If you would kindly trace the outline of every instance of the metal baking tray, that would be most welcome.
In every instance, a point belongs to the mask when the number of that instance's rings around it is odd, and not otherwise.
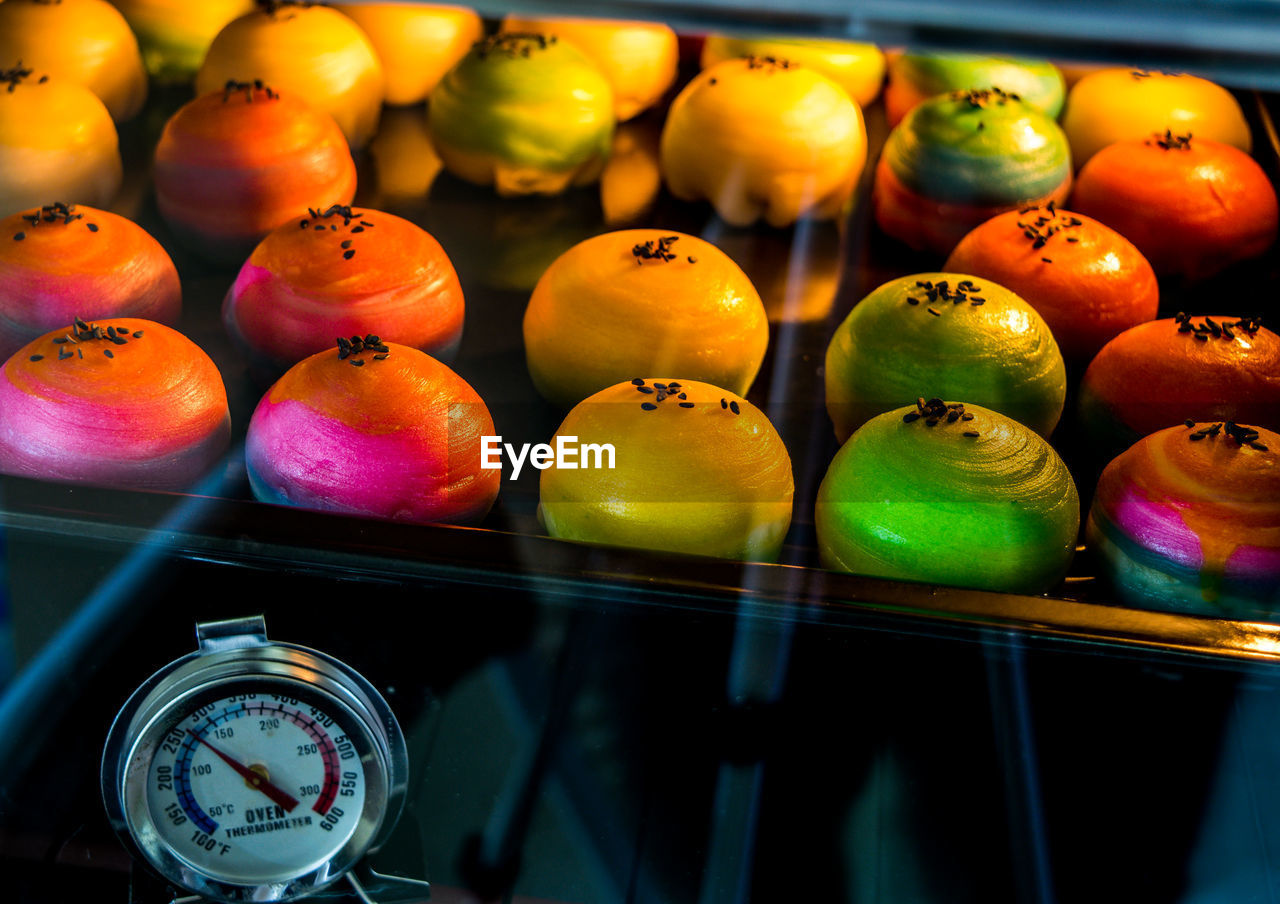
[[[361,185],[353,206],[385,210],[418,222],[441,242],[459,272],[467,301],[466,327],[454,369],[478,391],[507,442],[546,442],[564,414],[537,395],[526,370],[520,323],[534,279],[556,255],[589,235],[638,224],[700,235],[733,255],[761,288],[772,317],[802,303],[821,316],[772,322],[769,351],[749,398],[769,414],[792,454],[796,488],[793,522],[779,564],[756,564],[577,545],[541,536],[536,517],[538,472],[526,468],[519,481],[503,480],[498,502],[480,528],[399,524],[264,505],[253,500],[243,469],[243,437],[252,410],[268,385],[227,337],[220,322],[221,301],[236,272],[201,261],[178,244],[157,213],[151,183],[151,155],[164,121],[190,97],[190,88],[154,88],[144,113],[120,128],[127,183],[113,209],[138,221],[171,252],[183,280],[184,311],[180,329],[214,357],[227,385],[233,421],[233,452],[226,464],[189,495],[67,485],[0,477],[0,527],[57,543],[104,543],[250,568],[332,571],[373,581],[456,581],[551,597],[566,594],[626,605],[663,605],[743,611],[768,619],[862,623],[896,631],[963,633],[997,627],[1017,634],[1104,645],[1138,653],[1153,651],[1231,659],[1280,660],[1280,627],[1265,623],[1135,611],[1112,604],[1083,549],[1065,581],[1046,596],[999,594],[830,573],[817,566],[812,500],[837,446],[825,408],[822,367],[829,337],[854,304],[879,283],[903,274],[940,268],[941,259],[910,251],[879,233],[870,216],[870,178],[887,130],[880,101],[866,110],[871,151],[853,214],[844,224],[800,224],[788,230],[728,227],[704,204],[682,203],[659,191],[646,214],[629,222],[605,223],[598,187],[583,188],[556,198],[510,200],[440,172],[419,197],[391,183],[388,155],[397,147],[418,155],[409,170],[425,183],[431,163],[420,151],[425,109],[385,110],[384,135],[403,139],[375,143],[357,157]],[[1161,317],[1179,310],[1217,313],[1223,299],[1261,297],[1280,287],[1280,259],[1274,247],[1267,257],[1235,267],[1206,286],[1162,282]],[[1243,92],[1239,97],[1254,130],[1257,157],[1274,183],[1280,173],[1280,149],[1272,119],[1275,97]],[[1069,395],[1066,414],[1052,440],[1073,470],[1086,514],[1096,477],[1073,432],[1074,398]],[[656,148],[666,109],[657,109],[626,125],[635,141]],[[686,58],[680,85],[697,67]]]

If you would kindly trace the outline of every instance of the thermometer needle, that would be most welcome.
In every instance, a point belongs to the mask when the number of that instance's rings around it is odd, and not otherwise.
[[[213,745],[203,737],[189,730],[189,734],[199,742],[207,747],[242,777],[252,787],[262,792],[273,802],[288,812],[297,807],[298,801],[293,797],[266,778],[236,760]]]

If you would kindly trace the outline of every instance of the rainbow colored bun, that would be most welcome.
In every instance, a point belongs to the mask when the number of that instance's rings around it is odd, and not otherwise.
[[[246,441],[247,470],[255,497],[265,502],[411,522],[476,523],[486,515],[498,493],[501,470],[481,468],[481,437],[496,433],[488,409],[472,388],[448,367],[416,349],[365,336],[339,340],[339,347],[312,356],[291,368],[263,397],[251,418]]]
[[[1057,119],[1065,99],[1065,84],[1062,72],[1048,61],[1003,57],[991,57],[974,54],[905,52],[896,56],[888,67],[889,80],[885,92],[885,104],[889,125],[894,126],[919,104],[937,95],[973,89],[998,89],[1018,96],[1050,117]]]
[[[926,249],[942,254],[949,253],[966,233],[995,215],[1032,204],[1063,203],[1071,188],[1072,170],[1067,140],[1052,118],[1014,94],[992,89],[957,92],[929,99],[913,109],[889,135],[876,172],[873,199],[875,218],[884,232],[917,249]]]
[[[857,430],[835,456],[819,489],[815,519],[819,550],[825,567],[866,575],[999,591],[1035,594],[1049,590],[1063,578],[1074,554],[1080,519],[1078,492],[1064,463],[1049,444],[1021,424],[987,408],[935,399],[880,414]]]
[[[1189,423],[1148,435],[1111,462],[1103,472],[1087,522],[1086,541],[1103,575],[1126,604],[1139,607],[1233,617],[1273,616],[1280,607],[1280,434],[1229,422]]]
[[[30,343],[10,358],[0,371],[0,472],[28,477],[136,488],[179,490],[187,487],[219,461],[230,442],[230,421],[226,392],[217,367],[202,350],[176,330],[151,321],[132,318],[114,318],[95,324],[77,320]]]

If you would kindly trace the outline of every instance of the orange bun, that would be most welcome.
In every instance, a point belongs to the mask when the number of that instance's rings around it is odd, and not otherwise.
[[[1132,243],[1100,222],[1049,205],[1034,205],[996,216],[969,233],[952,252],[943,270],[985,277],[1009,289],[1031,304],[1045,318],[1066,359],[1084,362],[1121,331],[1156,317],[1159,298],[1158,284],[1151,266]]]
[[[350,203],[356,188],[356,169],[344,137],[331,117],[292,94],[245,84],[205,95],[183,106],[166,124],[156,149],[155,174],[159,211],[176,233],[197,251],[216,260],[239,263],[273,228],[305,211],[309,204]]]
[[[1159,274],[1179,274],[1195,280],[1207,277],[1236,262],[1261,255],[1276,239],[1278,210],[1275,191],[1260,166],[1246,153],[1226,144],[1167,133],[1139,141],[1124,141],[1106,147],[1094,155],[1079,173],[1071,207],[1108,225],[1133,242]]]

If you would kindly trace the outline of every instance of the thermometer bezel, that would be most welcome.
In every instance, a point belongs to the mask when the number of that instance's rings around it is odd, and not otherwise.
[[[404,802],[407,777],[407,750],[398,724],[382,697],[362,676],[334,658],[304,647],[264,641],[227,649],[201,650],[176,661],[157,672],[130,697],[113,724],[104,753],[101,776],[104,799],[112,826],[135,855],[178,888],[214,900],[228,902],[268,901],[285,903],[318,891],[343,877],[364,855],[379,848],[394,827]],[[268,694],[281,691],[334,717],[354,744],[365,776],[365,801],[351,834],[317,866],[298,874],[286,871],[271,881],[241,882],[188,860],[173,851],[154,824],[149,801],[151,764],[168,732],[203,702],[246,693]]]

